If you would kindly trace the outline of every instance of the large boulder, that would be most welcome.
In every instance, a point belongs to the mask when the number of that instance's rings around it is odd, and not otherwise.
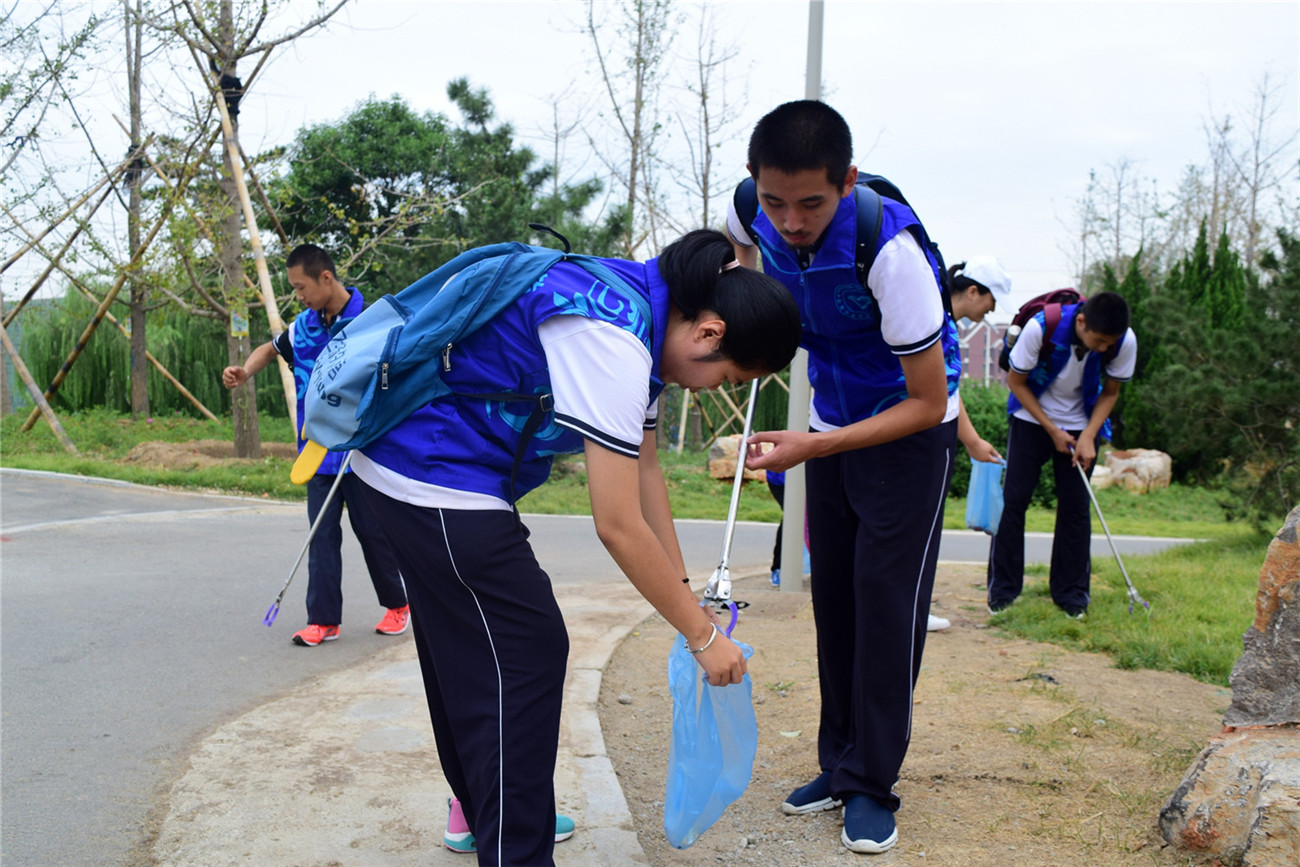
[[[1171,479],[1172,463],[1169,455],[1160,451],[1151,449],[1112,450],[1105,456],[1105,466],[1110,470],[1111,484],[1139,493],[1145,493],[1153,489],[1168,487]]]
[[[1093,469],[1090,479],[1090,484],[1094,490],[1103,490],[1113,486],[1115,481],[1115,476],[1108,466],[1098,464]]]
[[[1300,542],[1297,538],[1297,522],[1300,512],[1297,506],[1271,543],[1260,576],[1254,623],[1243,635],[1244,651],[1231,672],[1232,701],[1224,720],[1226,726],[1300,725]]]
[[[1159,823],[1165,838],[1176,846],[1214,856],[1221,864],[1257,867],[1294,867],[1300,863],[1300,735],[1294,727],[1271,727],[1263,729],[1230,731],[1213,738],[1161,812]]]
[[[1160,827],[1166,839],[1176,846],[1210,855],[1223,864],[1256,867],[1294,867],[1300,863],[1300,546],[1297,539],[1300,505],[1290,515],[1270,545],[1260,577],[1255,620],[1243,637],[1245,649],[1230,677],[1233,699],[1224,720],[1225,730],[1211,740],[1160,813]]]

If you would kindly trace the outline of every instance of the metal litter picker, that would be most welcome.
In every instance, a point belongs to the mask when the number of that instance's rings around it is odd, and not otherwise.
[[[738,610],[744,605],[734,601],[731,596],[731,579],[729,573],[729,561],[740,494],[743,486],[747,441],[752,432],[752,423],[759,391],[759,380],[755,379],[752,384],[743,430],[737,449],[737,464],[719,564],[706,585],[703,604],[712,604],[721,609],[730,609],[731,619],[725,633],[729,638],[738,621]]]
[[[271,628],[278,613],[280,605],[327,511],[328,505],[333,499],[350,463],[352,452],[348,451],[345,455],[335,478],[316,518],[313,522],[303,546],[282,588],[265,615],[263,624]],[[296,484],[303,484],[312,476],[324,457],[324,449],[309,441],[308,445],[316,448],[304,448],[305,460],[300,454],[300,460],[295,464],[291,479]],[[310,465],[310,470],[305,469]]]
[[[1150,605],[1142,598],[1130,579],[1118,550],[1100,508],[1099,504],[1086,473],[1081,465],[1075,464],[1086,490],[1102,526],[1126,584],[1129,603],[1128,612],[1133,613],[1135,603],[1141,604],[1146,610],[1148,617],[1150,613]]]

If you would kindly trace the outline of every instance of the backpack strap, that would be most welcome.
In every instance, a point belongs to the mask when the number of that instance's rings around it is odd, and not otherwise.
[[[854,186],[857,219],[855,257],[855,267],[859,284],[871,295],[867,277],[876,257],[878,241],[883,219],[883,207],[880,195],[863,182]]]
[[[513,508],[517,500],[516,491],[517,472],[522,463],[528,443],[540,428],[546,416],[554,407],[554,399],[552,393],[533,394],[518,392],[489,393],[458,394],[459,397],[500,402],[529,402],[534,405],[520,433],[513,458],[510,481],[510,502]]]
[[[757,217],[758,207],[756,185],[753,177],[747,177],[738,184],[733,195],[733,203],[737,216],[750,240],[757,243],[757,239],[753,236],[752,225]]]
[[[1044,317],[1043,337],[1041,342],[1038,362],[1042,364],[1048,361],[1052,353],[1053,346],[1051,339],[1059,325],[1062,317],[1062,303],[1051,303],[1044,306],[1042,310]]]

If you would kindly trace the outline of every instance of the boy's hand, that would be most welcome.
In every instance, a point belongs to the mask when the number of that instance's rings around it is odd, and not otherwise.
[[[1073,450],[1072,461],[1074,465],[1081,466],[1086,470],[1094,461],[1097,453],[1094,439],[1086,433],[1081,434]]]
[[[1057,451],[1063,453],[1070,453],[1075,445],[1075,438],[1066,431],[1058,427],[1053,426],[1048,431]]]
[[[785,431],[754,432],[747,441],[748,446],[745,462],[746,469],[753,470],[763,469],[776,472],[786,470],[811,458],[817,456],[815,434],[805,432]]]
[[[245,383],[249,379],[249,375],[246,369],[241,366],[229,366],[224,369],[222,373],[222,383],[227,389],[232,389]]]

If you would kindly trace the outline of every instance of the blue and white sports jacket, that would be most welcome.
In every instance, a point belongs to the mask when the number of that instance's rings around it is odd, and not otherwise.
[[[636,308],[580,267],[560,261],[513,305],[456,345],[442,378],[454,394],[426,405],[360,451],[364,459],[413,482],[511,501],[510,481],[517,443],[533,405],[522,401],[506,402],[468,396],[500,393],[553,394],[546,355],[537,331],[542,323],[555,316],[581,316],[615,325],[636,337],[650,357],[649,414],[663,386],[658,372],[668,312],[668,290],[658,272],[656,259],[643,263],[607,259],[600,261],[649,301],[653,321],[647,323]],[[517,473],[514,495],[521,496],[547,480],[554,455],[581,452],[587,439],[636,458],[640,442],[613,441],[579,420],[551,411],[527,445]]]
[[[814,391],[813,405],[818,418],[839,428],[877,414],[907,398],[906,384],[898,357],[921,351],[941,341],[945,358],[949,398],[956,393],[960,377],[961,361],[955,326],[946,314],[934,332],[905,346],[890,346],[881,335],[881,310],[875,298],[860,284],[854,267],[857,236],[856,196],[843,197],[808,269],[800,269],[797,254],[782,238],[761,208],[751,227],[762,251],[764,271],[782,282],[790,290],[799,307],[803,329],[802,345],[809,351],[809,379]],[[876,253],[898,234],[920,224],[909,207],[882,196],[882,223]],[[934,291],[942,306],[938,264],[926,249],[925,255],[934,277]]]

